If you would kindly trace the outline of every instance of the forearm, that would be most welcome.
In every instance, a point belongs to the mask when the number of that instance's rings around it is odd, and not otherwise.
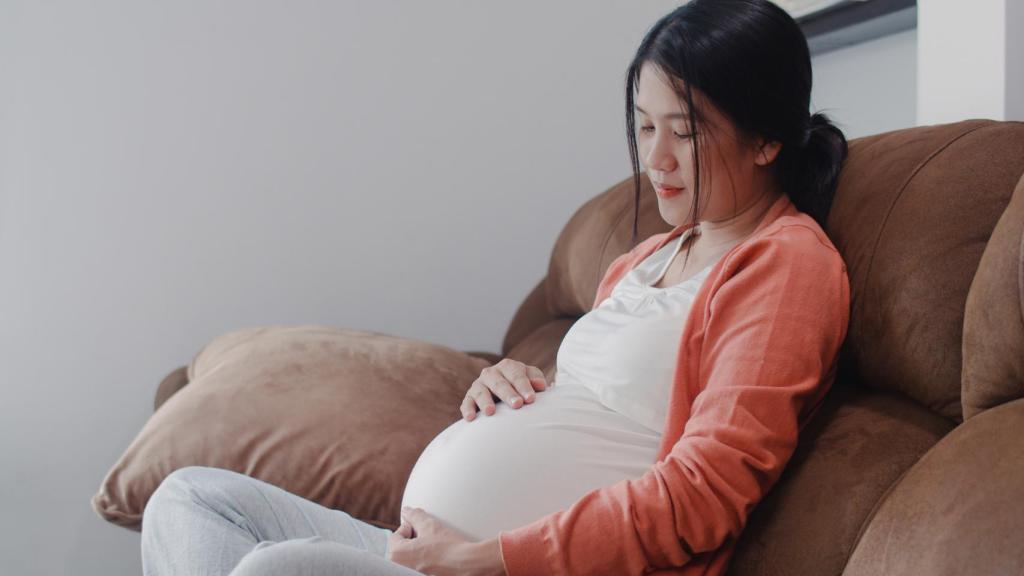
[[[497,537],[490,539],[472,543],[472,548],[468,556],[468,560],[470,564],[467,568],[466,573],[484,576],[507,576],[505,571],[500,549],[500,545]]]

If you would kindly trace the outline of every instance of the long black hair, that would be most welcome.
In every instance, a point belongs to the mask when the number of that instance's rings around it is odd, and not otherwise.
[[[686,112],[690,135],[704,134],[705,114],[695,105],[691,89],[697,90],[733,123],[739,136],[747,141],[758,136],[783,143],[770,168],[779,186],[800,211],[810,214],[823,228],[834,196],[839,173],[849,151],[844,133],[823,113],[809,114],[812,79],[811,63],[807,41],[797,22],[783,9],[769,0],[692,0],[658,20],[647,32],[627,70],[626,81],[626,109],[627,133],[635,193],[632,245],[636,246],[640,191],[640,181],[634,117],[634,97],[643,63],[652,63],[659,73],[669,75]],[[691,225],[696,225],[700,186],[700,157],[704,146],[693,146],[695,175]]]

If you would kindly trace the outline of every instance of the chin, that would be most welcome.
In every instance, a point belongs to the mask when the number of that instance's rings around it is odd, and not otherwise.
[[[662,205],[659,205],[661,217],[665,222],[673,227],[677,227],[678,226],[685,221],[683,215],[673,212],[666,213]]]

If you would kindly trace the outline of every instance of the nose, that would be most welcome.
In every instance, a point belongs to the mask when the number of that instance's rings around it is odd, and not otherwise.
[[[676,167],[676,161],[672,152],[671,143],[666,137],[656,134],[653,139],[645,159],[647,168],[662,172],[672,172]],[[671,137],[672,133],[668,131],[668,136]]]

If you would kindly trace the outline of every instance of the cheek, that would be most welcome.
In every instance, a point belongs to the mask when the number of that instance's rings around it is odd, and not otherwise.
[[[646,162],[650,148],[648,144],[642,140],[638,138],[637,143],[638,160],[641,166],[646,166]]]

